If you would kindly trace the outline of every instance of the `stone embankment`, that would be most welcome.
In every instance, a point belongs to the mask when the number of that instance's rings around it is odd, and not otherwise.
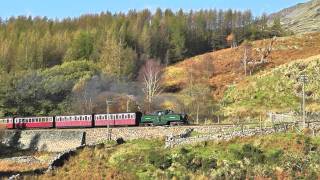
[[[186,129],[192,128],[199,133],[204,134],[213,133],[218,133],[229,129],[234,127],[233,126],[226,126],[180,126],[166,127],[162,126],[158,127],[128,127],[110,128],[108,133],[108,128],[103,128],[85,129],[86,135],[86,143],[92,143],[97,142],[105,140],[110,136],[113,141],[119,138],[123,138],[125,140],[141,139],[141,138],[145,139],[158,138],[164,138],[169,135],[174,135],[172,136],[179,135],[187,130]]]
[[[14,131],[8,131],[1,142],[9,146],[24,149],[32,149],[40,151],[60,152],[79,147],[79,146],[87,144],[93,144],[109,140],[115,140],[122,137],[126,142],[127,140],[140,139],[165,138],[169,136],[178,136],[185,132],[186,130],[191,129],[197,133],[205,136],[212,137],[212,140],[217,140],[215,137],[242,129],[241,132],[246,129],[248,132],[249,126],[217,125],[211,125],[209,126],[173,126],[167,127],[163,126],[155,127],[128,127],[104,128],[69,129],[58,129],[36,130]],[[309,123],[310,128],[315,134],[320,130],[320,122]],[[287,125],[283,124],[276,128],[285,128],[296,127],[296,125],[292,124]],[[268,129],[260,127],[257,129]],[[255,131],[251,129],[250,132]]]
[[[227,131],[219,133],[214,134],[210,134],[200,135],[193,137],[185,137],[186,134],[190,134],[189,132],[193,131],[195,129],[190,129],[190,130],[178,136],[167,136],[165,145],[167,148],[171,148],[179,145],[188,144],[193,144],[201,142],[210,141],[214,140],[215,141],[225,141],[230,140],[237,137],[248,137],[257,135],[261,135],[272,134],[272,133],[285,131],[288,129],[284,128],[280,128],[276,129],[272,128],[256,128],[254,129],[249,129],[238,131]]]
[[[69,149],[78,147],[84,144],[86,135],[84,131],[74,131],[70,130],[66,131],[60,130],[59,131],[53,130],[9,130],[11,131],[6,131],[0,140],[2,144],[12,147],[16,149],[29,150],[41,151],[56,152],[60,152]]]

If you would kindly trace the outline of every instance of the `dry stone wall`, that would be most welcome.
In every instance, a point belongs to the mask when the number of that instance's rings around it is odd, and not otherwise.
[[[52,130],[23,130],[25,131],[17,130],[9,130],[11,131],[6,131],[4,135],[1,140],[2,143],[10,147],[13,147],[19,149],[27,149],[39,151],[58,152],[63,151],[67,149],[75,148],[84,144],[85,140],[85,132],[81,131],[68,131],[58,130],[60,131]]]

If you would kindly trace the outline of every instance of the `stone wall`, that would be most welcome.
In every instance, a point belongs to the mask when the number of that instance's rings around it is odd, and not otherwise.
[[[201,135],[194,137],[189,137],[173,136],[168,136],[166,139],[165,147],[170,148],[180,145],[185,144],[193,144],[201,142],[210,141],[214,140],[215,141],[225,141],[230,140],[237,137],[247,137],[251,136],[260,135],[272,134],[272,133],[285,131],[288,129],[284,128],[275,129],[273,128],[265,128],[259,129],[261,128],[257,128],[253,129],[248,129],[240,131],[227,131],[219,133],[213,134],[209,134]]]
[[[188,129],[192,128],[196,132],[205,134],[210,133],[218,133],[223,131],[230,130],[234,126],[226,126],[175,126],[167,127],[163,126],[147,127],[124,127],[110,128],[108,133],[108,128],[95,128],[85,129],[87,135],[86,138],[86,143],[93,143],[109,139],[108,138],[108,134],[111,134],[111,140],[115,140],[118,138],[123,138],[124,140],[128,140],[144,138],[144,139],[159,138],[164,138],[169,135],[174,135],[172,136],[178,135],[184,132]]]
[[[68,131],[58,130],[60,131],[52,130],[23,130],[25,131],[17,130],[9,130],[11,131],[6,131],[4,135],[1,140],[2,143],[8,146],[20,149],[27,149],[40,151],[57,152],[63,151],[67,149],[75,148],[84,144],[85,140],[85,132],[81,131]]]
[[[218,136],[222,134],[227,134],[231,132],[235,132],[236,129],[239,130],[239,128],[232,125],[211,125],[209,126],[179,126],[167,127],[163,126],[155,127],[125,127],[107,128],[97,128],[75,129],[59,129],[37,130],[13,131],[7,131],[7,133],[2,141],[6,144],[12,146],[25,149],[34,149],[55,152],[59,152],[78,147],[84,144],[92,144],[101,142],[107,140],[115,140],[122,137],[125,141],[130,140],[144,138],[144,139],[159,138],[165,139],[168,136],[178,136],[190,129],[200,134],[205,134],[209,137]],[[315,133],[319,133],[320,123],[310,124]],[[243,125],[243,130],[246,131],[249,127]],[[215,138],[211,139],[215,141]]]

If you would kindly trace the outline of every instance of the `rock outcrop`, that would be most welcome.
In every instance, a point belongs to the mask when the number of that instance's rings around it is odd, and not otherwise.
[[[312,0],[305,3],[301,3],[296,5],[295,6],[284,9],[279,12],[270,15],[270,18],[269,23],[271,24],[275,18],[280,18],[281,24],[282,24],[284,28],[298,34],[299,33],[316,32],[320,31],[320,0]]]

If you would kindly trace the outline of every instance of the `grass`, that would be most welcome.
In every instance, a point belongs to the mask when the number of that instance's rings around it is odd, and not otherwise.
[[[18,163],[14,162],[0,161],[0,171],[1,173],[12,172],[27,172],[39,169],[44,169],[48,167],[48,164],[46,163]]]
[[[193,145],[187,145],[170,149],[165,149],[163,141],[158,139],[150,140],[133,140],[121,145],[111,147],[103,146],[92,148],[86,148],[78,152],[78,154],[70,159],[63,167],[41,176],[31,176],[26,178],[37,179],[69,179],[87,177],[94,179],[193,179],[209,178],[215,179],[256,177],[273,178],[284,176],[299,178],[315,176],[320,177],[320,167],[316,164],[320,163],[320,137],[310,137],[303,134],[291,133],[279,133],[265,136],[242,138],[238,138],[225,142],[204,142]],[[302,167],[298,170],[294,167]]]
[[[271,71],[266,71],[254,76],[247,78],[247,81],[243,82],[229,88],[224,95],[223,101],[225,105],[223,110],[226,115],[251,116],[262,114],[271,111],[282,112],[295,111],[299,110],[301,98],[298,94],[301,94],[301,84],[298,80],[299,78],[299,74],[308,74],[310,80],[306,87],[306,92],[311,95],[307,99],[307,111],[317,111],[318,109],[317,103],[320,99],[320,81],[319,77],[320,71],[319,67],[320,63],[320,56],[316,56],[310,58],[296,61],[276,68]]]

